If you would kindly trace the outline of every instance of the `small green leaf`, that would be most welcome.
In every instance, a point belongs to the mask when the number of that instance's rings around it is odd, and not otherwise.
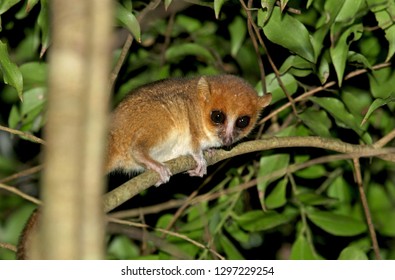
[[[220,12],[223,5],[226,0],[214,0],[214,6],[215,16],[217,20],[219,17]]]
[[[354,116],[348,112],[343,103],[339,100],[335,98],[329,97],[309,97],[312,101],[320,106],[330,113],[336,120],[337,124],[344,127],[352,129],[368,144],[371,144],[372,141],[369,135],[362,130],[359,125],[358,122]]]
[[[346,107],[349,111],[355,118],[358,123],[362,122],[364,112],[366,112],[366,110],[370,105],[372,103],[372,99],[371,94],[368,90],[355,87],[346,86],[341,89],[341,96],[344,103]]]
[[[352,191],[350,186],[342,176],[337,176],[334,180],[329,186],[327,192],[327,193],[329,197],[337,199],[339,202],[347,204],[351,202],[351,197],[352,197],[351,193]]]
[[[308,192],[306,192],[296,195],[296,200],[303,204],[304,205],[308,206],[321,205],[328,205],[332,204],[337,201],[336,200],[329,198],[323,196],[310,191]]]
[[[275,154],[277,155],[273,155],[261,157],[260,162],[260,166],[258,174],[259,178],[260,177],[266,176],[272,174],[275,170],[280,170],[287,167],[289,164],[289,155],[287,154]],[[275,178],[270,180],[265,180],[259,183],[258,184],[258,189],[261,191],[265,192],[267,185],[271,182],[277,178]]]
[[[354,246],[350,246],[343,249],[340,254],[338,260],[368,260],[368,258],[363,250],[360,249]]]
[[[224,226],[226,230],[232,237],[234,239],[241,243],[246,243],[249,241],[250,237],[250,233],[248,233],[244,231],[239,227],[237,223],[233,221],[229,221],[224,224]]]
[[[265,199],[265,204],[268,209],[272,209],[284,206],[286,203],[286,188],[288,183],[288,179],[289,178],[285,177],[278,182],[274,188]]]
[[[395,94],[394,97],[389,97],[385,99],[375,99],[369,108],[361,123],[361,126],[366,122],[374,111],[383,106],[389,103],[394,102],[395,102]]]
[[[342,33],[338,41],[333,45],[335,46],[330,48],[330,53],[333,64],[337,75],[338,81],[339,86],[343,85],[342,84],[344,73],[345,68],[348,55],[349,45],[354,41],[359,40],[362,35],[363,29],[363,24],[357,24],[352,26]]]
[[[257,20],[258,26],[263,27],[266,23],[268,19],[269,19],[273,11],[276,1],[277,0],[261,0],[261,5],[262,9],[259,9],[258,12]]]
[[[372,93],[372,95],[376,98],[380,98],[385,99],[391,96],[395,96],[395,72],[393,69],[389,68],[382,68],[384,69],[377,70],[368,75],[370,84],[370,89]]]
[[[196,32],[203,27],[200,21],[195,18],[189,17],[181,14],[177,16],[176,21],[177,24],[186,30],[190,33]]]
[[[22,121],[22,118],[17,106],[15,105],[13,105],[8,118],[8,124],[10,128],[17,128],[19,123]]]
[[[382,235],[394,237],[395,235],[395,208],[393,204],[393,197],[390,196],[383,186],[375,183],[369,185],[369,190],[367,194],[368,203],[369,205],[375,227]],[[393,185],[388,187],[392,190]]]
[[[282,74],[286,72],[298,77],[304,77],[312,73],[313,71],[313,64],[310,62],[299,56],[289,56],[284,62],[282,66],[280,67],[279,72]]]
[[[307,212],[307,217],[317,226],[329,233],[338,236],[354,236],[363,233],[367,230],[366,224],[363,222],[345,215],[335,214],[330,212],[326,212],[313,209],[309,209],[305,212]]]
[[[139,248],[133,243],[131,241],[128,237],[124,236],[116,236],[110,243],[108,247],[108,253],[110,254],[110,258],[121,259],[134,259],[140,256]]]
[[[316,260],[320,259],[316,254],[312,243],[308,242],[307,238],[302,234],[299,234],[299,235],[293,245],[292,244],[290,259],[295,260]]]
[[[141,42],[141,34],[140,25],[133,13],[129,11],[123,6],[119,3],[118,3],[116,7],[116,17],[118,21],[122,24],[122,26],[126,27],[138,42]]]
[[[347,59],[350,63],[351,64],[355,65],[358,67],[371,69],[371,65],[366,57],[363,55],[362,54],[351,51],[350,52],[349,50]]]
[[[243,255],[239,252],[235,245],[224,235],[220,234],[222,235],[218,235],[218,238],[221,245],[227,257],[226,259],[233,260],[244,260],[244,259]]]
[[[321,84],[324,84],[327,80],[330,74],[329,60],[327,57],[327,52],[325,52],[325,53],[322,57],[319,63],[318,72],[318,76],[320,80]]]
[[[335,21],[337,22],[341,22],[350,24],[351,23],[355,20],[356,16],[359,11],[360,6],[363,4],[364,0],[355,0],[351,1],[345,1],[336,17]]]
[[[256,210],[248,212],[240,216],[233,217],[243,229],[249,231],[260,231],[270,229],[275,227],[289,222],[296,217],[297,213],[288,209],[291,211],[285,211],[280,214],[276,212],[272,211],[267,212]]]
[[[182,59],[186,56],[190,55],[202,58],[208,62],[214,62],[215,60],[214,58],[208,50],[200,45],[195,43],[185,43],[178,45],[174,45],[167,49],[166,53],[165,54],[167,60],[172,61],[177,61]]]
[[[37,87],[46,87],[47,85],[48,69],[47,64],[43,63],[35,62],[30,62],[20,66],[20,70],[22,74],[24,82],[24,86],[25,90],[31,89]]]
[[[7,11],[9,9],[16,4],[22,0],[2,0],[0,3],[0,15],[1,15]]]
[[[245,39],[247,26],[246,28],[246,25],[245,20],[238,16],[234,20],[230,25],[229,23],[229,28],[231,43],[231,54],[234,58],[236,56]]]
[[[327,111],[322,110],[318,111],[311,108],[309,108],[306,110],[301,114],[299,116],[303,123],[317,135],[325,137],[331,137],[330,131],[331,125],[331,121],[328,116],[326,112]]]
[[[309,61],[315,63],[314,49],[311,43],[309,33],[304,25],[299,21],[293,17],[285,13],[281,14],[280,8],[275,7],[271,16],[268,22],[263,28],[266,37],[272,42],[282,46],[299,55]]]
[[[267,75],[265,81],[266,81],[267,91],[271,93],[272,95],[272,103],[274,103],[282,99],[285,99],[286,97],[282,89],[279,84],[277,79],[274,73],[270,73],[272,74]],[[287,74],[280,76],[280,78],[285,87],[290,95],[294,94],[297,90],[298,86],[296,79],[291,75],[287,73]],[[257,89],[259,95],[262,95],[262,88],[260,83]]]
[[[387,10],[382,10],[375,12],[375,16],[381,29],[384,30],[385,34],[385,38],[387,39],[389,45],[388,52],[386,59],[386,61],[389,61],[394,54],[395,52],[395,26],[394,22],[395,12],[395,5],[394,1],[388,1],[388,5],[386,9]]]
[[[22,101],[23,81],[23,77],[17,65],[11,61],[7,50],[7,45],[1,41],[0,42],[0,70],[2,71],[3,75],[3,79],[5,83],[15,88],[17,91],[19,97]]]
[[[37,87],[24,92],[23,97],[24,101],[21,105],[21,113],[22,115],[26,115],[32,111],[43,105],[46,101],[46,88],[41,88]]]
[[[323,165],[315,164],[317,165],[314,165],[296,172],[295,175],[302,178],[311,179],[321,178],[325,176],[327,172]]]
[[[37,22],[41,32],[41,45],[40,57],[42,57],[48,48],[50,41],[50,31],[49,14],[49,10],[47,0],[40,0],[41,7],[40,12],[38,16]]]

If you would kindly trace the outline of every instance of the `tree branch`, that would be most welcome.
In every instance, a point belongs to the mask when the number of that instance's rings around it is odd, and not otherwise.
[[[221,150],[216,150],[214,154],[209,158],[206,153],[206,158],[208,165],[212,165],[222,160],[239,155],[247,153],[282,148],[307,147],[312,148],[319,148],[346,154],[352,154],[359,157],[368,157],[386,155],[387,160],[395,161],[395,148],[377,149],[371,146],[356,145],[347,143],[334,139],[310,136],[312,137],[273,137],[268,139],[245,142],[238,145],[229,151]],[[155,184],[159,178],[158,174],[154,171],[148,170],[125,183],[104,196],[104,208],[105,212],[109,212],[126,201]],[[176,159],[166,162],[166,164],[174,175],[194,168],[196,163],[191,156],[183,156]]]

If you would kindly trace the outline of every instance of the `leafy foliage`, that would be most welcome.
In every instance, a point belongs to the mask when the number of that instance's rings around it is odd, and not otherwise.
[[[270,110],[264,112],[265,124],[260,124],[265,136],[321,136],[363,145],[371,145],[395,130],[395,69],[391,64],[395,51],[395,5],[393,0],[369,0],[347,1],[341,0],[280,1],[280,7],[275,1],[265,0],[247,11],[240,2],[219,0],[201,2],[202,6],[179,1],[177,10],[171,10],[176,1],[167,0],[161,3],[173,12],[170,16],[160,7],[156,18],[148,23],[142,20],[147,6],[136,1],[122,0],[116,6],[117,31],[120,43],[114,51],[114,65],[119,57],[125,29],[135,39],[114,87],[114,105],[136,86],[167,77],[210,74],[226,72],[240,75],[255,85],[259,93],[272,92],[273,100]],[[222,256],[227,259],[274,258],[307,259],[374,259],[371,240],[354,176],[352,160],[329,160],[308,164],[331,153],[311,148],[286,148],[242,156],[210,169],[211,178],[203,182],[178,175],[173,177],[169,185],[147,191],[125,208],[141,208],[138,215],[125,215],[148,225],[149,240],[144,240],[140,229],[131,230],[126,234],[115,233],[109,238],[108,257],[114,259],[167,259],[177,256],[195,259],[210,259]],[[46,54],[50,41],[47,1],[3,0],[0,5],[0,70],[2,83],[0,87],[0,125],[39,135],[44,124],[48,74]],[[367,199],[383,259],[395,259],[395,214],[395,166],[393,162],[375,158],[369,160],[360,159]],[[39,146],[0,133],[0,176],[4,177],[39,164]],[[15,244],[21,227],[32,206],[13,194],[0,190],[0,241]],[[38,180],[35,174],[13,181],[13,185],[32,195],[37,195]],[[298,164],[307,166],[296,172],[289,172],[284,176],[270,177],[274,172]],[[250,35],[248,25],[249,14],[265,45]],[[266,76],[262,82],[258,62],[262,59]],[[1,249],[0,258],[13,258],[12,254]],[[294,100],[296,116],[284,91]],[[255,41],[259,46],[259,58],[254,47]],[[154,206],[158,209],[153,214],[148,210]],[[10,34],[24,34],[14,38]]]

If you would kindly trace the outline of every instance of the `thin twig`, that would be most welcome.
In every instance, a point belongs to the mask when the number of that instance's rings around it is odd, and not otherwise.
[[[355,175],[362,204],[370,235],[376,259],[381,260],[380,250],[379,247],[376,234],[373,223],[369,207],[364,189],[362,179],[360,166],[358,158],[353,158],[353,161],[355,169]]]
[[[261,77],[262,89],[263,93],[266,94],[267,90],[266,81],[266,77],[264,68],[261,56],[259,50],[258,42],[254,33],[252,24],[251,15],[250,13],[247,14],[248,18],[247,22],[248,30],[249,34],[255,50],[257,58],[259,68]],[[252,0],[249,0],[248,5],[249,10],[252,6]]]
[[[16,135],[26,138],[26,139],[31,141],[35,143],[38,143],[44,145],[46,144],[44,140],[31,134],[25,132],[10,128],[0,125],[0,130],[2,130],[10,133]]]
[[[17,251],[16,246],[12,245],[12,244],[0,242],[0,248],[4,248],[9,250],[13,252],[16,252]]]
[[[295,116],[299,116],[298,115],[295,104],[293,99],[288,92],[288,91],[282,81],[280,76],[281,76],[266,46],[261,36],[259,29],[256,25],[252,18],[251,12],[251,8],[247,7],[243,0],[239,0],[242,5],[244,9],[247,14],[248,20],[251,24],[259,41],[260,44],[265,52],[269,62],[275,74],[277,80],[284,93],[287,97],[295,115]]]
[[[40,171],[43,169],[43,165],[38,165],[31,168],[15,173],[10,176],[0,179],[0,183],[5,183],[25,176],[31,175]]]
[[[4,189],[17,195],[21,197],[38,205],[41,205],[41,201],[31,196],[26,194],[14,187],[10,186],[0,183],[0,188],[3,189]]]
[[[110,217],[106,219],[110,222],[125,225],[147,229],[147,228],[152,229],[159,232],[185,240],[196,246],[200,248],[209,250],[209,251],[215,255],[220,259],[224,260],[225,258],[217,252],[198,242],[184,235],[167,230],[159,228],[152,227],[148,225],[145,224],[132,222],[119,219]]]
[[[333,81],[331,81],[322,86],[318,87],[306,92],[299,96],[294,99],[295,103],[306,99],[314,94],[327,89],[337,84],[337,82]],[[345,76],[344,80],[347,80],[360,75],[366,73],[371,70],[377,70],[391,66],[391,62],[387,62],[385,63],[381,63],[374,66],[373,65],[371,69],[361,69],[351,72]],[[259,124],[261,124],[267,121],[292,105],[290,101],[279,108],[274,111],[273,111],[267,116],[260,121]]]
[[[384,146],[395,138],[395,129],[374,143],[373,146],[376,148],[380,148]]]

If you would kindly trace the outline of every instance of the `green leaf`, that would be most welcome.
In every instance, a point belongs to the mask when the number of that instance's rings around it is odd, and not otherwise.
[[[26,115],[30,113],[32,111],[43,105],[46,101],[46,88],[34,88],[24,92],[23,97],[24,101],[21,105],[21,113],[22,115]]]
[[[265,26],[263,26],[263,30],[267,38],[274,43],[282,46],[299,55],[309,61],[315,63],[314,49],[311,43],[309,33],[304,25],[299,21],[293,17],[287,14],[281,14],[280,8],[275,7],[271,16],[269,20]]]
[[[216,19],[219,19],[219,15],[222,7],[226,0],[214,0],[214,7],[215,15]]]
[[[186,30],[190,33],[192,33],[196,32],[203,27],[200,21],[195,18],[189,17],[181,14],[176,17],[176,24],[180,26]]]
[[[229,221],[224,224],[224,226],[226,230],[232,237],[234,239],[241,243],[246,243],[248,242],[251,234],[244,231],[239,227],[237,223],[233,221]]]
[[[310,191],[309,192],[305,192],[300,194],[297,194],[295,198],[298,201],[304,205],[308,206],[321,205],[327,205],[332,204],[337,201],[333,200],[335,199],[328,198]]]
[[[359,53],[353,52],[355,51],[349,51],[348,54],[347,60],[352,64],[358,67],[371,69],[371,65],[368,60],[365,56]]]
[[[260,162],[260,167],[258,173],[258,177],[261,177],[266,176],[272,174],[275,170],[280,170],[287,167],[289,164],[289,155],[287,154],[275,154],[277,155],[273,155],[261,157]],[[261,191],[265,192],[266,188],[268,184],[276,179],[277,178],[274,178],[270,180],[265,180],[259,183],[258,184],[258,189]]]
[[[320,259],[316,254],[312,243],[308,242],[307,238],[302,234],[299,234],[296,240],[292,245],[290,259],[295,260],[316,260]]]
[[[239,252],[235,245],[224,235],[223,236],[222,234],[217,237],[227,257],[226,259],[233,260],[244,260],[244,259],[243,255]]]
[[[119,3],[117,3],[116,10],[116,17],[117,19],[122,25],[123,26],[128,29],[135,39],[139,42],[141,42],[141,34],[140,25],[133,13],[129,11],[123,6]]]
[[[265,212],[258,210],[250,211],[240,216],[235,216],[234,218],[240,226],[245,230],[253,232],[258,231],[267,230],[289,222],[297,216],[297,212],[289,210],[290,211],[285,211],[280,214],[276,212],[272,211]]]
[[[41,44],[42,44],[40,53],[40,57],[42,57],[46,51],[49,45],[50,41],[50,31],[49,14],[49,10],[47,0],[40,0],[41,7],[40,12],[38,16],[37,23],[40,28],[41,34]]]
[[[321,211],[312,208],[307,210],[307,217],[317,226],[329,233],[338,236],[354,236],[366,232],[367,228],[365,223],[359,220],[350,217],[345,215],[335,214],[334,213]]]
[[[266,81],[267,91],[271,93],[272,95],[272,103],[274,103],[282,99],[285,99],[286,97],[282,89],[279,84],[277,79],[274,73],[270,73],[272,74],[267,75],[265,81]],[[280,76],[280,78],[285,87],[290,95],[294,94],[297,90],[298,86],[296,79],[291,75],[287,73],[287,74]],[[260,83],[259,82],[259,86],[257,88],[259,95],[262,95],[262,87]]]
[[[388,49],[388,53],[385,61],[389,61],[394,54],[395,52],[395,26],[394,22],[395,14],[395,5],[394,1],[388,1],[387,5],[386,10],[382,10],[375,12],[375,16],[381,29],[384,30],[385,34],[385,38],[387,39],[389,45]]]
[[[368,90],[364,89],[360,89],[356,87],[352,87],[346,86],[341,91],[341,96],[344,103],[346,107],[349,111],[355,118],[359,124],[363,118],[363,114],[370,105],[372,103],[372,99],[371,94]]]
[[[319,63],[318,72],[318,76],[320,80],[321,84],[324,84],[327,80],[330,74],[329,60],[328,57],[327,52],[325,52],[321,59]]]
[[[22,101],[23,80],[23,77],[17,65],[11,61],[7,50],[7,45],[1,41],[0,42],[0,68],[3,74],[3,79],[5,83],[15,88],[17,91],[19,97]]]
[[[284,206],[286,203],[286,188],[288,183],[288,179],[289,178],[285,177],[279,181],[274,188],[265,199],[265,204],[268,209],[272,209]]]
[[[382,185],[376,184],[375,183],[370,185],[367,195],[368,202],[372,216],[375,227],[382,235],[394,237],[395,235],[395,208],[393,204],[393,199],[384,188]],[[394,188],[391,185],[390,188]]]
[[[22,0],[3,0],[1,1],[0,2],[0,15],[1,15],[11,8],[13,6]]]
[[[20,123],[22,118],[17,106],[15,105],[13,105],[8,118],[8,124],[10,128],[17,128],[19,123]]]
[[[337,22],[341,22],[351,24],[355,19],[359,11],[360,7],[364,2],[364,0],[355,0],[351,1],[345,1],[336,17],[335,21]]]
[[[195,43],[185,43],[178,45],[174,45],[167,49],[166,54],[165,52],[166,60],[171,61],[178,61],[189,55],[195,56],[203,59],[207,61],[208,62],[214,62],[215,60],[214,58],[208,50],[200,45]]]
[[[385,68],[383,69],[377,70],[368,75],[370,84],[370,89],[372,93],[372,95],[376,98],[380,98],[385,99],[391,96],[395,96],[395,72],[393,69],[389,68]]]
[[[133,243],[131,241],[128,237],[124,236],[116,236],[110,243],[108,247],[108,253],[110,254],[110,258],[121,259],[134,259],[140,256],[139,248]]]
[[[287,58],[282,65],[278,71],[282,74],[286,72],[298,77],[304,77],[312,73],[313,71],[313,64],[310,62],[299,56],[292,55]]]
[[[368,258],[363,250],[360,249],[354,246],[350,246],[343,249],[340,254],[338,260],[368,260]]]
[[[22,74],[24,82],[24,86],[25,90],[26,90],[38,87],[47,87],[48,69],[47,64],[43,63],[35,62],[30,62],[20,66],[20,70]]]
[[[330,131],[331,125],[331,121],[328,116],[326,112],[327,111],[322,110],[318,111],[313,109],[314,108],[309,108],[306,110],[301,114],[299,114],[300,119],[302,120],[305,125],[317,135],[325,137],[331,137]]]
[[[327,192],[329,197],[337,199],[339,202],[344,203],[350,203],[352,195],[351,194],[352,191],[350,186],[342,176],[337,176],[333,182],[330,185]]]
[[[324,165],[315,164],[317,165],[314,165],[296,172],[295,175],[302,178],[311,179],[321,178],[325,176],[327,173],[326,169],[322,166]]]
[[[362,126],[369,118],[374,111],[383,106],[389,103],[394,102],[395,102],[395,94],[394,97],[389,97],[385,99],[375,99],[370,106],[368,110],[361,123]]]
[[[372,143],[370,136],[361,129],[356,119],[353,115],[348,112],[343,103],[339,100],[335,98],[329,97],[309,97],[312,101],[320,106],[330,113],[336,120],[337,124],[344,127],[349,128],[353,130],[363,139],[365,143],[370,144]]]
[[[239,16],[234,19],[234,20],[230,25],[229,23],[229,28],[231,43],[231,54],[234,58],[236,56],[245,39],[247,26],[246,28],[246,24],[244,19]]]
[[[352,26],[342,33],[339,39],[334,46],[330,48],[330,53],[333,64],[337,75],[339,87],[340,85],[341,87],[344,74],[344,72],[348,55],[349,46],[352,42],[360,39],[362,35],[363,29],[363,24],[357,24]]]
[[[262,9],[259,9],[258,12],[257,20],[258,26],[263,27],[266,23],[270,17],[273,11],[276,1],[277,0],[261,0],[261,5]]]

